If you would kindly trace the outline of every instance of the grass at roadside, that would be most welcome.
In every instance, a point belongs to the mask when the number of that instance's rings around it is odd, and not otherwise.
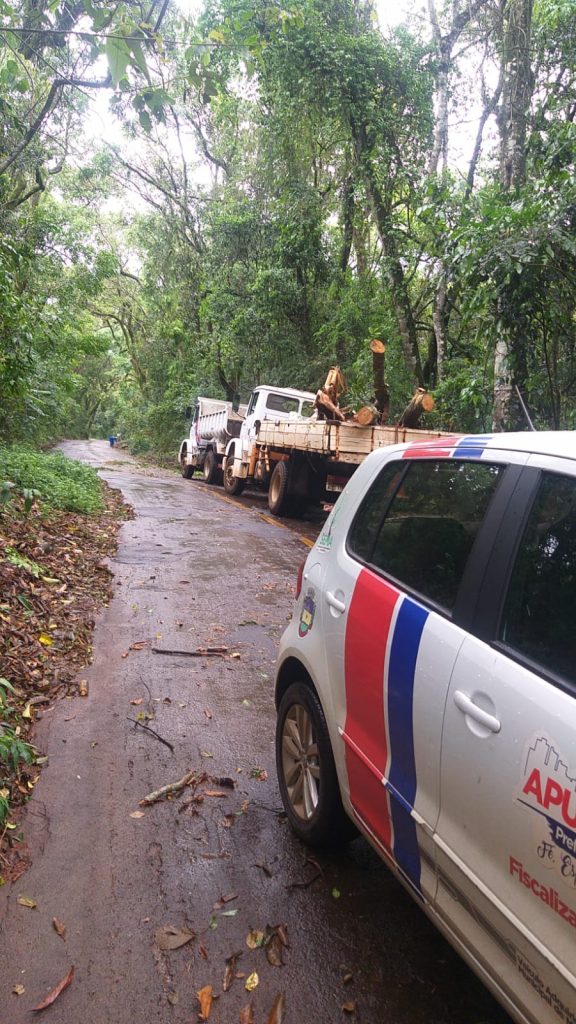
[[[81,463],[67,458],[59,452],[46,454],[23,446],[0,446],[0,501],[8,501],[12,494],[28,494],[43,504],[47,508],[90,514],[101,511],[104,506],[100,482],[95,470]]]
[[[91,639],[96,611],[111,597],[111,575],[102,560],[116,549],[116,535],[122,520],[131,514],[118,493],[101,482],[94,470],[59,455],[44,455],[24,449],[0,449],[0,573],[0,881],[17,876],[26,866],[26,848],[18,822],[19,811],[32,792],[43,760],[33,746],[34,717],[57,697],[77,692],[76,674],[91,660]]]

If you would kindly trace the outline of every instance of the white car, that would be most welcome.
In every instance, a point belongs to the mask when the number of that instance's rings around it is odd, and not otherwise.
[[[347,838],[353,825],[361,831],[516,1021],[533,1024],[576,1024],[576,433],[545,432],[446,438],[377,450],[361,465],[341,495],[300,572],[294,614],[281,642],[276,679],[278,776],[286,813],[296,834],[311,845]]]

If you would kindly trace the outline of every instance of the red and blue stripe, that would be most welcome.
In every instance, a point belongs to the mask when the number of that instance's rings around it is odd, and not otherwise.
[[[404,452],[403,457],[408,459],[417,458],[459,458],[474,459],[481,458],[493,436],[489,434],[483,435],[447,436],[428,441],[411,443]]]
[[[413,809],[417,791],[417,779],[413,723],[414,691],[418,653],[428,611],[371,571],[363,569],[357,580],[347,619],[345,657],[347,713],[343,735],[346,745],[346,761],[351,801],[356,814],[386,854],[392,859],[415,890],[420,893],[421,863]]]

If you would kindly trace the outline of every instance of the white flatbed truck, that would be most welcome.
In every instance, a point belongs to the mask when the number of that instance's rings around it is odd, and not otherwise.
[[[356,423],[319,420],[314,409],[315,394],[295,390],[260,386],[253,391],[239,435],[228,442],[223,463],[223,483],[228,494],[239,495],[248,483],[253,483],[268,492],[268,505],[273,515],[298,517],[311,504],[335,500],[356,468],[371,451],[381,446],[410,441],[429,440],[444,436],[443,432],[390,426],[362,426]]]

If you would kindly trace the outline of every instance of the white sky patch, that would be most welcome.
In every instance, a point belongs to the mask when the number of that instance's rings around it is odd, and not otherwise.
[[[111,90],[98,90],[90,96],[89,111],[85,124],[85,142],[88,150],[99,148],[106,144],[116,146],[137,162],[145,151],[145,146],[137,140],[129,138],[121,123],[110,108]],[[464,177],[467,172],[480,114],[479,103],[474,97],[475,91],[473,87],[468,90],[469,99],[459,109],[458,123],[451,124],[449,165]],[[424,0],[416,3],[405,0],[377,0],[375,7],[380,27],[383,32],[403,23],[419,34],[429,37],[430,29],[427,8]],[[183,135],[183,147],[188,165],[190,184],[207,188],[211,182],[210,173],[203,161],[199,159],[193,135]],[[203,0],[176,0],[175,6],[185,17],[196,18],[203,9]],[[107,207],[114,210],[128,207],[143,209],[147,206],[141,196],[135,195],[123,199],[110,201]],[[181,157],[177,141],[169,132],[164,134],[163,140],[169,151],[173,152],[175,161],[180,165]],[[106,72],[105,60],[101,57],[101,66],[97,70],[103,76]],[[466,77],[475,74],[469,66]],[[469,53],[469,63],[473,62],[473,54]]]

